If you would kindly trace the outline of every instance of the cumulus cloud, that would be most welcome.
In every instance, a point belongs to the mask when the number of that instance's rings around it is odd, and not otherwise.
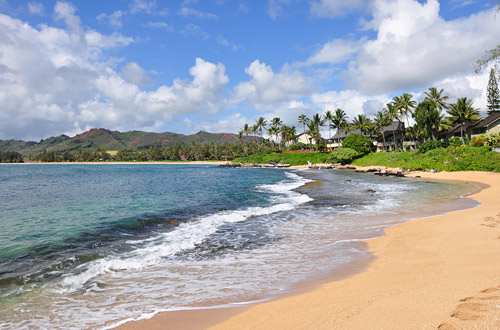
[[[241,102],[246,101],[256,106],[268,105],[278,102],[286,101],[308,95],[313,90],[311,82],[299,71],[294,71],[286,66],[279,73],[275,73],[270,66],[258,60],[254,60],[244,71],[252,78],[249,81],[238,84],[235,88],[235,100]]]
[[[154,84],[151,79],[150,79],[144,69],[134,62],[130,62],[125,65],[122,69],[121,73],[126,82],[134,84],[137,86],[146,86]]]
[[[498,38],[491,31],[498,30],[500,22],[494,19],[494,10],[485,11],[462,18],[448,21],[439,16],[439,4],[437,0],[428,0],[425,4],[412,0],[380,0],[375,2],[374,18],[365,27],[377,30],[377,38],[364,43],[355,60],[351,62],[346,76],[353,86],[369,93],[376,93],[423,88],[433,82],[458,73],[466,74],[471,72],[474,61],[481,56],[485,49],[493,48],[498,42]]]
[[[223,104],[221,94],[229,80],[222,64],[215,64],[199,59],[189,71],[193,79],[176,79],[171,86],[161,86],[151,91],[144,91],[139,86],[152,83],[142,68],[136,63],[129,63],[123,66],[122,72],[116,72],[116,66],[121,61],[108,55],[108,50],[129,45],[134,40],[119,34],[104,35],[81,25],[80,19],[76,15],[76,8],[66,3],[58,2],[54,9],[54,17],[66,23],[66,28],[58,28],[42,25],[35,28],[17,19],[0,14],[0,30],[4,31],[0,43],[0,138],[38,139],[63,133],[74,134],[92,127],[108,127],[116,129],[143,129],[147,127],[159,127],[176,115],[201,112],[212,113],[219,111]]]
[[[312,16],[327,18],[340,17],[357,10],[364,10],[370,6],[371,1],[365,0],[352,0],[348,1],[342,0],[316,0],[311,3],[310,11]]]
[[[311,95],[311,102],[314,108],[321,109],[322,113],[329,110],[333,111],[338,108],[340,108],[345,111],[351,121],[357,114],[364,114],[368,116],[374,115],[377,111],[382,110],[387,103],[392,100],[386,95],[382,95],[368,96],[354,90],[344,90],[342,91],[330,91],[322,93],[316,93]]]
[[[172,86],[161,86],[156,91],[139,93],[136,98],[136,104],[149,114],[162,116],[166,119],[171,119],[174,115],[183,114],[199,111],[209,113],[216,113],[222,108],[221,95],[229,79],[225,73],[225,67],[221,64],[215,64],[197,57],[195,65],[189,71],[193,77],[192,81],[177,79],[174,81]]]

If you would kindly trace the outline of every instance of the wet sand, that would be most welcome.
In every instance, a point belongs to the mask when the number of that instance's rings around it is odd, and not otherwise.
[[[440,180],[460,180],[488,184],[487,188],[471,196],[483,204],[478,207],[403,223],[387,229],[386,236],[367,241],[368,248],[376,258],[369,265],[365,271],[340,280],[336,279],[303,293],[241,309],[233,308],[163,313],[149,320],[126,323],[121,329],[349,329],[496,329],[500,328],[500,229],[500,173],[472,172],[437,173],[417,172],[407,175]]]

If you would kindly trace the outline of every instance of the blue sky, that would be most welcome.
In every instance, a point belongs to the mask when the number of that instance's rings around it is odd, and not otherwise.
[[[278,116],[288,125],[297,125],[297,116],[302,113],[309,116],[342,107],[351,118],[361,113],[371,116],[395,96],[403,92],[411,92],[417,100],[421,100],[426,89],[433,86],[445,89],[452,102],[458,97],[466,96],[474,99],[476,107],[484,109],[488,73],[474,74],[472,65],[484,52],[500,43],[500,22],[490,2],[482,0],[419,1],[411,0],[270,0],[266,1],[224,0],[186,0],[172,1],[146,0],[28,1],[0,0],[0,139],[14,138],[35,140],[61,134],[73,135],[95,127],[123,130],[171,131],[188,134],[203,130],[214,132],[237,132],[246,123],[253,123],[260,115],[269,119]]]

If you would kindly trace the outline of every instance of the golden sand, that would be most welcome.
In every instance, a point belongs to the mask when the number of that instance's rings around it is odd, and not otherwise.
[[[410,175],[433,179],[475,181],[490,186],[471,196],[483,204],[475,208],[406,222],[386,230],[387,235],[368,241],[368,248],[376,257],[365,271],[342,280],[329,282],[312,291],[253,306],[235,315],[227,315],[236,311],[209,311],[186,314],[165,313],[149,320],[126,324],[122,329],[199,329],[209,327],[215,329],[380,329],[419,329],[462,330],[471,329],[500,329],[500,174],[485,172],[415,173]],[[189,325],[186,321],[201,318],[198,323]]]

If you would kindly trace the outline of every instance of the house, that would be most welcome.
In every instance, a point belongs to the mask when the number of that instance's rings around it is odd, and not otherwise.
[[[384,127],[382,131],[382,135],[374,141],[374,145],[376,146],[377,152],[382,151],[387,151],[392,150],[401,149],[405,147],[409,147],[410,141],[404,141],[405,126],[403,122],[398,120],[396,121],[392,121],[392,123]],[[385,139],[385,144],[383,143]]]
[[[480,120],[470,127],[470,135],[475,136],[483,134],[487,134],[500,133],[500,113],[495,113],[484,118]]]
[[[465,123],[462,128],[462,124],[457,124],[447,131],[443,132],[440,137],[447,140],[453,137],[461,137],[462,132],[463,130],[463,135],[468,141],[473,137],[483,134],[487,134],[500,133],[500,113],[496,113],[483,118],[473,123]]]
[[[311,144],[314,145],[316,144],[316,140],[310,135],[306,133],[302,133],[298,135],[295,138],[294,144],[299,143],[307,144],[307,145]]]
[[[383,136],[378,137],[374,142],[377,151],[386,151],[390,150],[399,149],[411,142],[404,141],[404,129],[405,131],[404,123],[400,121],[394,121],[389,125],[385,126],[382,131]],[[333,148],[337,148],[342,146],[342,142],[348,135],[353,134],[362,134],[360,129],[350,129],[345,130],[338,130],[328,143],[326,147]],[[363,135],[369,138],[374,138],[364,134]],[[385,137],[385,143],[383,142]]]
[[[453,137],[461,137],[463,131],[463,134],[464,138],[470,140],[471,138],[471,127],[475,125],[475,123],[466,123],[464,124],[463,129],[461,124],[457,124],[448,130],[443,132],[438,135],[441,139],[448,140]]]

